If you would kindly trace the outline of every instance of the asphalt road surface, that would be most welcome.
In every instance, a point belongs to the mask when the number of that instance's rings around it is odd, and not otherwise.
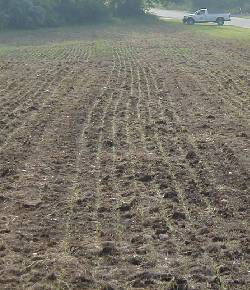
[[[173,19],[177,19],[182,20],[184,15],[187,14],[185,11],[164,10],[162,9],[152,9],[151,12],[153,14],[163,18]],[[250,28],[250,19],[246,19],[237,17],[232,17],[231,20],[232,21],[225,24],[230,25],[231,25],[244,28]]]

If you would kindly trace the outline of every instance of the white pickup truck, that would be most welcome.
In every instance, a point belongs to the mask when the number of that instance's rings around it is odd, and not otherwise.
[[[231,21],[231,17],[230,13],[224,13],[218,14],[212,13],[208,13],[208,11],[206,8],[202,8],[192,14],[185,15],[183,19],[183,23],[186,24],[192,25],[196,23],[203,23],[212,22],[216,23],[221,26],[224,25],[225,21]]]

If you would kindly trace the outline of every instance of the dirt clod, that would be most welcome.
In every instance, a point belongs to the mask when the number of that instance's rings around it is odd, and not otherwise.
[[[56,274],[53,272],[51,273],[47,276],[47,279],[51,281],[55,281],[57,278]]]
[[[138,176],[138,180],[144,183],[147,183],[152,181],[153,180],[153,176],[149,175],[145,174],[147,175],[143,175],[139,177]]]
[[[186,214],[182,212],[176,211],[172,214],[172,218],[175,220],[185,220],[186,218]]]
[[[191,163],[195,163],[194,164],[199,162],[199,158],[195,152],[193,151],[189,151],[186,156],[186,160],[187,158]]]
[[[169,289],[170,290],[187,290],[189,289],[187,280],[182,278],[175,278],[172,285]]]
[[[116,255],[118,251],[116,247],[114,242],[105,242],[104,244],[103,242],[102,248],[99,254],[101,256],[103,256]]]
[[[178,197],[178,194],[177,193],[173,191],[168,191],[170,192],[164,192],[163,194],[163,198],[170,199],[175,199],[175,201]]]
[[[122,212],[126,212],[131,210],[132,204],[128,203],[123,203],[119,208],[120,211]]]

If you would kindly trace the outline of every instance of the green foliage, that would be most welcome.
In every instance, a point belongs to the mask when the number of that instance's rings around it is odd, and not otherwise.
[[[45,19],[45,10],[40,6],[34,5],[36,4],[29,0],[10,0],[6,1],[4,0],[0,0],[0,12],[1,10],[0,19],[0,24],[2,28],[7,26],[10,27],[25,27],[23,28],[29,27],[38,26],[43,24]]]
[[[155,5],[160,3],[164,5],[171,3],[178,5],[192,6],[194,8],[208,7],[211,10],[230,10],[233,12],[241,10],[244,12],[250,11],[250,5],[249,0],[163,0],[0,0],[0,29],[9,28],[31,28],[45,26],[55,26],[67,24],[78,24],[86,22],[95,22],[106,19],[113,15],[120,17],[131,17],[142,15]]]
[[[109,2],[109,6],[115,16],[119,16],[123,17],[130,16],[138,16],[144,14],[147,10],[151,8],[158,2],[161,2],[158,0],[110,0]]]
[[[101,20],[109,16],[109,10],[105,0],[0,0],[0,28],[30,28],[44,26],[52,26],[70,23],[71,24],[81,23]]]
[[[241,11],[246,13],[250,13],[250,1],[248,0],[161,0],[161,3],[166,5],[173,4],[180,5],[184,5],[187,7],[193,6],[193,9],[198,9],[204,7],[208,8],[210,10],[214,10],[221,11],[219,10],[237,12]]]
[[[143,14],[157,2],[162,0],[0,0],[0,28],[29,28],[45,26],[54,26],[68,24],[75,24],[87,22],[94,22],[108,18],[113,15],[125,17],[130,16],[137,16]]]

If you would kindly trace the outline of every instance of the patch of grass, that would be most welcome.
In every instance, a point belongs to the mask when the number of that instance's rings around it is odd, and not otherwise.
[[[180,53],[179,54],[184,56],[191,55],[192,54],[192,50],[189,48],[182,47],[184,48],[179,48],[176,50]]]
[[[0,57],[10,56],[15,55],[19,52],[18,48],[13,46],[0,46]]]
[[[235,16],[237,17],[246,19],[250,19],[250,15],[246,15],[244,16],[238,15],[240,16]]]
[[[25,59],[34,60],[41,60],[43,59],[52,60],[56,58],[64,58],[64,54],[66,50],[70,50],[74,47],[86,47],[88,43],[87,42],[77,41],[65,41],[63,42],[46,44],[44,45],[38,45],[34,46],[28,45],[19,46],[12,44],[11,46],[9,45],[1,45],[0,48],[0,57],[7,58]]]
[[[181,47],[179,48],[169,48],[165,49],[165,53],[168,55],[173,55],[177,53],[178,55],[183,56],[187,56],[192,55],[192,50],[189,48]]]
[[[104,56],[111,55],[113,54],[113,50],[112,45],[108,42],[103,40],[99,40],[95,42],[94,46],[94,50],[96,55]]]
[[[199,34],[207,35],[214,38],[220,38],[230,40],[235,40],[247,42],[250,42],[250,29],[246,28],[241,28],[233,26],[221,26],[210,24],[197,24],[192,26],[184,25],[179,21],[181,20],[167,20],[169,19],[163,21],[168,23],[167,24],[172,26],[176,25],[176,30],[189,31]]]
[[[194,31],[199,33],[203,33],[207,34],[212,37],[228,39],[233,39],[241,41],[249,41],[250,43],[250,29],[231,26],[224,26],[222,27],[214,25],[197,25],[193,27],[190,28]]]
[[[183,27],[183,23],[179,20],[175,19],[168,19],[163,17],[161,18],[160,16],[160,18],[163,22],[167,22],[168,25],[180,25],[178,26],[182,25]]]

